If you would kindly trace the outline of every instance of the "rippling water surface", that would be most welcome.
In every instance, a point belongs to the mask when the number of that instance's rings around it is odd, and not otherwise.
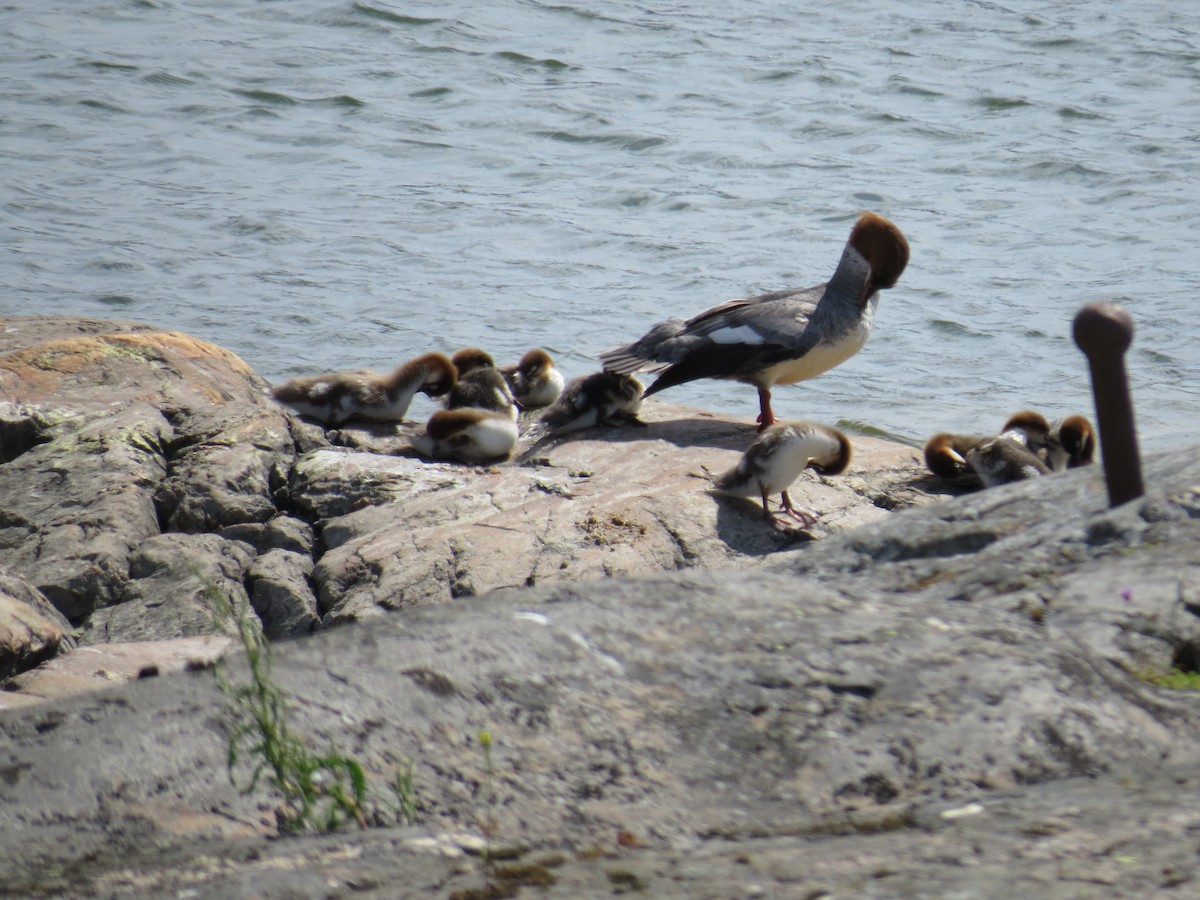
[[[596,352],[635,337],[665,315],[688,315],[729,297],[826,280],[860,208],[891,217],[909,236],[913,259],[899,286],[883,295],[871,343],[856,357],[818,380],[776,391],[779,414],[867,426],[916,443],[935,430],[993,430],[1016,408],[1092,412],[1085,361],[1070,339],[1071,318],[1085,302],[1113,298],[1127,305],[1139,328],[1128,361],[1144,448],[1161,449],[1196,442],[1200,335],[1195,313],[1200,264],[1200,19],[1169,2],[881,3],[702,2],[637,5],[619,1],[404,4],[318,0],[192,2],[50,0],[0,10],[1,313],[68,313],[142,320],[187,331],[234,349],[269,380],[341,367],[388,367],[422,351],[480,344],[507,362],[535,344],[550,349],[570,376],[594,370]],[[751,416],[757,412],[753,388],[706,382],[670,390],[663,398]]]

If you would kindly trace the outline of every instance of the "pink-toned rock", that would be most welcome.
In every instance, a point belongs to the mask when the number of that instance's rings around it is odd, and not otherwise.
[[[117,684],[192,668],[208,668],[234,645],[234,639],[224,635],[204,635],[159,641],[101,644],[81,647],[73,652],[44,663],[11,679],[0,693],[0,710],[98,690]]]
[[[23,580],[0,569],[0,677],[24,670],[57,653],[61,647],[70,646],[73,642],[69,636],[70,625],[42,594]]]
[[[867,437],[853,437],[855,458],[845,475],[825,478],[807,471],[790,490],[795,502],[821,512],[817,526],[803,533],[776,530],[763,516],[760,503],[711,495],[710,478],[733,465],[755,434],[753,424],[677,406],[648,401],[641,414],[648,426],[593,429],[537,449],[520,464],[477,469],[368,452],[333,449],[319,450],[299,460],[291,476],[293,502],[319,520],[326,550],[312,575],[326,623],[359,618],[387,609],[447,601],[497,588],[696,568],[743,566],[802,541],[844,532],[888,515],[887,510],[918,504],[941,495],[912,447]]]

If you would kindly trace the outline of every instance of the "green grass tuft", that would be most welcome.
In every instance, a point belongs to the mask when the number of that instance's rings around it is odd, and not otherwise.
[[[245,795],[255,790],[264,778],[281,797],[281,806],[277,815],[281,831],[296,832],[307,830],[334,831],[351,820],[366,828],[364,809],[367,796],[367,781],[362,765],[331,747],[325,755],[311,752],[289,727],[285,694],[271,679],[271,648],[259,625],[247,611],[239,610],[211,583],[204,591],[218,613],[234,625],[245,650],[250,669],[249,682],[235,684],[219,664],[216,670],[219,687],[230,699],[230,710],[233,721],[228,739],[227,764],[231,783]],[[250,765],[250,776],[240,780],[237,773],[243,760]]]

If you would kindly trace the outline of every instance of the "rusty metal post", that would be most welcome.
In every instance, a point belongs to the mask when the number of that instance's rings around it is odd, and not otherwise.
[[[1132,342],[1134,327],[1131,316],[1120,306],[1112,302],[1087,304],[1075,317],[1073,331],[1075,341],[1089,361],[1105,477],[1111,507],[1142,497],[1144,491],[1132,403],[1123,356]]]

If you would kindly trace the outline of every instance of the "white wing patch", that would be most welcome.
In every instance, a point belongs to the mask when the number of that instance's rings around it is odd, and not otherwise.
[[[715,344],[736,344],[759,345],[765,343],[764,338],[754,329],[746,325],[732,327],[722,327],[711,332],[707,335]]]

